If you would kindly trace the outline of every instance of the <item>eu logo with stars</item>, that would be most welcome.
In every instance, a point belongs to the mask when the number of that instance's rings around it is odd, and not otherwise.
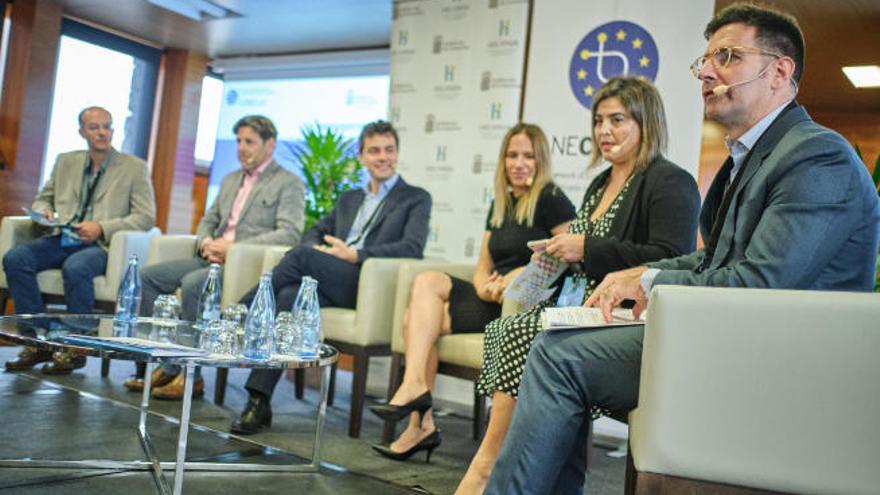
[[[585,108],[591,109],[593,96],[603,84],[614,77],[625,75],[644,78],[651,81],[655,81],[659,66],[659,57],[657,47],[652,36],[642,27],[634,23],[626,21],[614,21],[602,25],[589,32],[577,45],[573,53],[569,69],[569,79],[571,88],[575,97]]]

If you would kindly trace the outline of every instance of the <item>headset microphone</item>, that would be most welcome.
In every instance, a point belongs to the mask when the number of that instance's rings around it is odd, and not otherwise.
[[[610,149],[611,152],[616,154],[620,152],[624,144],[626,144],[632,135],[632,131],[625,136],[625,138],[618,144],[613,145]]]
[[[756,80],[762,77],[769,69],[770,65],[768,64],[765,68],[760,71],[757,75],[749,79],[742,81],[737,82],[729,85],[722,84],[717,86],[712,89],[712,93],[716,96],[721,96],[729,92],[729,89],[738,86],[747,84]]]

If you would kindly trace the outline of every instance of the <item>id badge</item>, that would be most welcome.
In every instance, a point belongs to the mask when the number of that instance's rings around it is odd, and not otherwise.
[[[557,300],[557,307],[572,307],[582,305],[586,287],[587,279],[583,277],[575,279],[572,275],[565,278],[561,292]]]

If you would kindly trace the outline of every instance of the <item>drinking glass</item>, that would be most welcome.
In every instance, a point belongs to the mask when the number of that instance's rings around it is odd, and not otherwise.
[[[170,294],[164,294],[158,296],[154,301],[152,317],[157,320],[161,320],[158,323],[164,326],[177,326],[181,311],[181,304],[176,295]]]
[[[275,333],[275,353],[285,355],[292,355],[297,353],[299,349],[299,341],[300,331],[299,326],[295,322],[295,318],[291,312],[284,311],[279,313],[276,318]]]

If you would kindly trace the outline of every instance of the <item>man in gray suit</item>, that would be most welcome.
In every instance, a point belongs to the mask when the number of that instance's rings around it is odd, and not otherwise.
[[[323,306],[355,308],[361,263],[371,257],[402,257],[421,258],[427,238],[431,203],[430,195],[425,190],[408,184],[396,173],[398,138],[395,130],[388,122],[376,121],[365,126],[359,138],[359,159],[368,169],[370,180],[365,188],[348,191],[340,196],[334,208],[305,234],[300,245],[288,251],[273,272],[272,281],[277,310],[287,310],[292,307],[303,276],[317,279],[319,303]],[[250,398],[241,417],[232,424],[231,431],[241,434],[253,434],[271,423],[270,397],[281,375],[281,370],[253,370],[246,385]],[[256,288],[242,298],[242,302],[249,303],[255,295]]]
[[[607,275],[586,304],[600,307],[609,320],[611,308],[626,300],[635,301],[636,313],[645,307],[651,287],[658,284],[855,291],[872,290],[880,235],[880,202],[866,169],[844,137],[815,123],[794,100],[803,69],[804,38],[793,16],[748,4],[735,4],[719,12],[705,30],[709,48],[691,67],[701,84],[706,116],[725,127],[730,156],[709,189],[699,222],[706,247],[690,254]],[[605,330],[545,333],[536,340],[529,355],[511,428],[484,493],[491,494],[581,493],[584,483],[586,426],[592,419],[592,411],[622,418],[637,405],[641,362],[643,327],[621,327]]]
[[[87,141],[88,150],[65,153],[58,156],[50,178],[36,197],[32,209],[70,228],[54,229],[45,236],[13,248],[3,257],[4,268],[17,313],[33,314],[46,312],[37,281],[37,274],[44,270],[61,267],[64,287],[64,295],[68,312],[79,314],[91,313],[94,305],[94,277],[106,273],[107,249],[114,233],[123,230],[147,230],[153,227],[155,220],[155,199],[146,164],[139,158],[116,151],[112,146],[113,127],[111,114],[101,107],[88,107],[79,114],[79,133]],[[43,373],[66,374],[85,365],[85,356],[68,353],[58,353],[53,357],[51,352],[25,348],[16,360],[5,363],[8,371],[30,370],[37,363],[54,359],[53,363],[43,367]]]
[[[212,263],[223,265],[229,248],[234,243],[294,245],[298,242],[304,225],[304,186],[296,176],[280,166],[273,158],[278,133],[271,120],[264,116],[252,115],[241,118],[234,126],[241,169],[233,172],[223,178],[219,195],[200,221],[196,231],[198,251],[192,258],[166,262],[146,267],[141,270],[143,289],[141,314],[148,317],[151,313],[157,295],[173,293],[179,286],[182,290],[182,319],[195,322],[199,298]],[[183,378],[176,367],[157,368],[152,378],[153,396],[164,399],[181,399],[183,391]],[[139,391],[143,389],[143,377],[134,377],[124,383],[129,390]],[[194,384],[194,393],[200,395],[205,387],[200,376]]]

